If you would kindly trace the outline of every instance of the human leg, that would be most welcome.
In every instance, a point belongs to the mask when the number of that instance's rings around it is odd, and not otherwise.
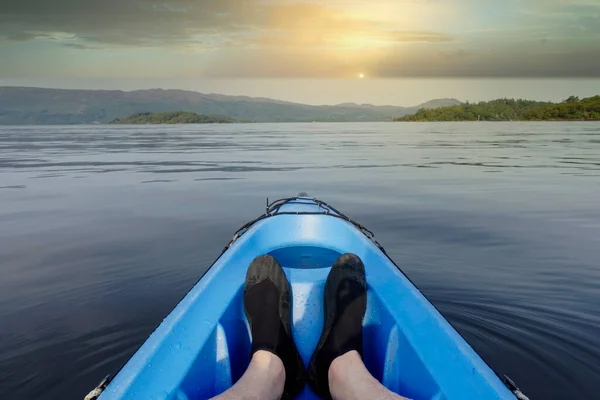
[[[408,400],[390,391],[372,376],[365,366],[360,355],[357,351],[351,351],[339,357],[334,360],[329,368],[328,379],[331,396],[335,400],[363,400],[367,399],[376,400]]]
[[[280,358],[272,353],[263,350],[255,352],[252,358],[249,367],[237,383],[224,393],[214,398],[213,400],[279,400],[283,394],[285,379],[285,371],[283,363]]]
[[[308,368],[309,382],[315,394],[325,399],[347,400],[370,399],[380,400],[403,399],[382,386],[367,370],[362,361],[362,324],[367,306],[365,269],[361,259],[353,254],[345,254],[334,263],[327,279],[324,295],[324,310],[325,314],[323,331]]]
[[[264,255],[254,259],[247,271],[244,292],[244,308],[251,329],[252,343],[252,359],[247,371],[233,387],[221,395],[217,399],[270,399],[274,398],[291,399],[301,391],[305,383],[305,373],[304,364],[298,352],[292,336],[291,325],[291,288],[283,270],[276,260],[272,256]]]

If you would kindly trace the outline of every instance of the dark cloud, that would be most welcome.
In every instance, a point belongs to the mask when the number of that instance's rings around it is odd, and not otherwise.
[[[472,78],[497,77],[547,78],[558,77],[600,77],[600,49],[596,48],[578,49],[557,49],[548,51],[542,47],[536,48],[505,49],[474,52],[461,49],[451,52],[430,53],[412,58],[389,56],[377,63],[374,67],[373,75],[392,78],[400,76],[413,77],[468,77]]]
[[[118,45],[159,45],[182,41],[193,40],[197,35],[221,33],[260,24],[258,1],[250,0],[170,0],[162,4],[151,0],[0,0],[0,37],[11,39],[20,36],[33,38],[58,32],[69,33],[79,39],[98,43]]]
[[[23,31],[16,30],[11,32],[9,31],[5,34],[3,38],[8,41],[25,41],[35,39],[37,35],[32,33]]]
[[[407,28],[412,24],[400,15],[375,15],[344,9],[344,2],[240,0],[74,0],[0,0],[0,44],[8,42],[18,45],[28,41],[43,40],[74,50],[94,50],[118,47],[172,49],[184,52],[194,50],[210,51],[212,55],[194,69],[205,76],[266,77],[330,77],[355,76],[358,71],[364,71],[372,77],[437,76],[513,76],[575,76],[600,77],[600,6],[583,0],[576,4],[567,4],[562,0],[536,0],[509,2],[513,6],[523,4],[528,11],[526,22],[537,29],[528,33],[524,20],[516,20],[511,24],[493,26],[487,33],[452,30],[453,34]],[[465,7],[475,8],[472,2],[461,0],[453,2],[439,0],[436,5],[460,4]],[[482,0],[488,13],[494,13],[494,7],[506,7],[495,2]],[[372,10],[378,7],[377,0],[363,0]],[[180,71],[181,65],[167,65],[174,75]],[[409,6],[422,3],[406,0]]]
[[[401,42],[438,42],[451,40],[450,36],[433,32],[389,31],[382,29],[374,22],[363,18],[344,15],[342,10],[329,8],[315,3],[270,3],[260,0],[169,0],[163,3],[149,0],[0,0],[0,38],[7,40],[28,40],[42,37],[52,39],[56,33],[70,34],[76,39],[106,45],[131,46],[161,46],[169,44],[196,45],[214,49],[214,42],[221,43],[225,46],[271,45],[292,46],[337,45],[336,40],[351,33]],[[212,41],[203,39],[206,35],[214,37]]]

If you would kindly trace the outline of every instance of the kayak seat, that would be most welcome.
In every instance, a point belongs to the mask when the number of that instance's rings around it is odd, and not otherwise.
[[[368,289],[368,309],[364,322],[364,360],[367,367],[376,379],[392,390],[415,399],[433,399],[438,391],[434,381],[405,338],[400,327],[395,324],[386,308],[373,290]],[[204,345],[179,388],[176,399],[200,399],[219,394],[234,384],[241,377],[248,366],[251,348],[251,338],[243,307],[243,281],[229,306],[221,316],[219,322]],[[326,248],[311,246],[293,246],[274,250],[270,254],[279,261],[291,282],[293,298],[292,306],[293,332],[298,349],[307,366],[320,336],[324,317],[322,303],[325,282],[331,266],[342,253]],[[308,385],[298,399],[316,399]]]

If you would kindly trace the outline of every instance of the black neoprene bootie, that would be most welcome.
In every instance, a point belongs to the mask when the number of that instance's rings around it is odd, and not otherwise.
[[[244,309],[252,332],[252,355],[260,350],[271,352],[282,360],[286,374],[285,384],[282,399],[291,399],[299,394],[303,389],[306,379],[304,364],[300,356],[292,336],[291,325],[291,292],[290,285],[281,266],[274,258],[268,255],[262,255],[253,260],[247,272],[244,291]]]
[[[324,294],[324,322],[322,334],[314,352],[308,368],[308,382],[315,394],[324,399],[331,399],[328,378],[329,367],[336,358],[350,351],[356,350],[362,357],[362,324],[367,306],[365,269],[360,258],[353,254],[345,254],[339,258],[332,267],[326,282]]]

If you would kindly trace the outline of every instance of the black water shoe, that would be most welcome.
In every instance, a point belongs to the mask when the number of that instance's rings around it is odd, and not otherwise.
[[[293,339],[291,328],[291,292],[290,285],[282,268],[274,258],[268,255],[262,255],[253,260],[247,272],[244,291],[244,304],[246,316],[250,325],[252,336],[252,354],[260,350],[271,352],[282,360],[286,374],[285,384],[282,399],[291,399],[299,394],[303,389],[306,379],[306,374],[304,365]]]
[[[365,270],[362,260],[354,254],[344,254],[333,265],[326,282],[324,294],[324,322],[322,334],[314,352],[308,368],[308,382],[315,394],[324,399],[331,399],[329,387],[328,374],[331,363],[338,357],[348,352],[355,350],[362,356],[362,324],[366,310],[367,303]]]

